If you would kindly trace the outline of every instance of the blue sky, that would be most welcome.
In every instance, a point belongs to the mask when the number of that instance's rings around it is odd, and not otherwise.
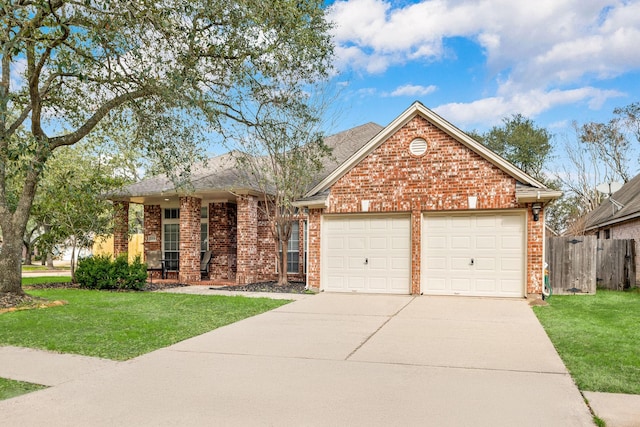
[[[483,131],[500,124],[503,117],[521,113],[557,135],[571,133],[571,122],[608,121],[614,109],[640,100],[640,1],[572,0],[489,0],[467,1],[456,0],[396,1],[372,0],[327,1],[329,19],[335,24],[332,33],[336,47],[336,73],[332,81],[339,93],[337,101],[339,112],[331,121],[331,131],[338,131],[371,121],[385,126],[417,99],[461,129]]]

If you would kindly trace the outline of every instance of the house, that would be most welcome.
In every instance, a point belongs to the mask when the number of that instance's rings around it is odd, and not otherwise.
[[[596,235],[598,239],[635,239],[635,245],[636,284],[640,282],[640,258],[639,254],[640,246],[640,176],[639,174],[625,184],[609,198],[604,200],[598,207],[588,214],[585,220],[585,232]]]
[[[551,190],[488,149],[417,101],[385,128],[371,123],[328,137],[327,144],[334,148],[334,156],[304,198],[296,202],[302,215],[289,246],[291,261],[288,269],[293,278],[305,279],[310,288],[322,291],[345,292],[523,297],[542,292],[544,249],[544,206],[562,194]],[[214,255],[210,279],[234,280],[237,285],[276,278],[275,246],[259,207],[262,203],[256,190],[238,185],[237,174],[231,153],[194,168],[189,194],[176,190],[166,177],[154,177],[132,185],[113,197],[116,206],[117,224],[126,224],[129,203],[144,204],[145,250],[162,250],[165,258],[173,263],[179,279],[190,283],[200,281],[199,258],[201,251],[210,249]],[[116,230],[115,253],[127,250],[126,229],[122,225]]]

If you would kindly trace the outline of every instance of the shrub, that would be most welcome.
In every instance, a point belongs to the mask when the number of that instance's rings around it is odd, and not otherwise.
[[[76,282],[83,288],[93,289],[142,290],[145,285],[147,276],[146,265],[142,263],[138,255],[130,265],[125,254],[119,256],[113,261],[109,255],[100,255],[80,260],[75,275]]]

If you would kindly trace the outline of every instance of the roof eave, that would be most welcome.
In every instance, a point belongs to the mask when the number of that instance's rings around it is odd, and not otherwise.
[[[557,199],[561,197],[563,193],[561,191],[545,189],[543,187],[542,189],[536,190],[535,193],[530,191],[522,192],[518,192],[516,189],[516,199],[518,203],[533,203],[537,202],[546,203]]]
[[[617,218],[613,218],[596,224],[585,228],[586,231],[596,230],[596,229],[604,227],[631,220],[638,218],[640,218],[640,212],[636,212],[634,213]]]

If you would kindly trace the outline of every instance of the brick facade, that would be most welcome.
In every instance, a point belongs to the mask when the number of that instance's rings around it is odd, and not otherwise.
[[[209,203],[209,248],[212,252],[212,259],[210,267],[210,277],[216,279],[235,280],[237,268],[236,260],[237,252],[237,208],[235,204],[226,202]]]
[[[416,116],[407,123],[337,181],[330,189],[329,207],[323,210],[324,214],[362,213],[362,200],[369,200],[368,213],[403,212],[411,215],[412,255],[411,290],[415,294],[420,292],[421,250],[421,233],[422,215],[431,211],[453,211],[468,210],[468,196],[477,196],[476,210],[511,209],[528,207],[517,203],[515,191],[516,183],[515,179],[420,116]],[[526,293],[540,293],[542,280],[542,229],[545,221],[533,222],[528,209],[527,220],[527,233],[528,237],[526,277],[527,282]],[[320,237],[321,211],[311,210],[309,216],[309,285],[318,289],[320,282]],[[417,137],[425,139],[428,143],[426,154],[414,157],[409,151],[409,144]]]
[[[144,205],[144,217],[143,221],[144,227],[144,255],[146,260],[147,251],[162,250],[162,210],[160,205]],[[157,279],[161,277],[161,271],[152,271],[147,274],[152,274],[154,279]]]
[[[200,269],[201,213],[201,199],[188,196],[180,197],[180,245],[179,268],[179,280],[184,283],[196,281],[199,281],[201,276]]]
[[[114,204],[114,257],[128,253],[129,239],[129,232],[128,234],[129,226],[129,202],[121,201],[116,201]]]
[[[236,284],[245,284],[257,281],[258,277],[256,273],[257,264],[258,246],[258,214],[257,210],[258,204],[258,199],[254,196],[247,195],[245,196],[238,196],[237,201],[237,239],[239,243],[237,250],[237,265]]]
[[[264,201],[260,201],[257,206],[257,254],[255,272],[260,280],[277,280],[278,276],[277,271],[277,251],[276,244],[269,221],[269,217],[266,211],[267,207]],[[273,216],[273,212],[270,214]]]

